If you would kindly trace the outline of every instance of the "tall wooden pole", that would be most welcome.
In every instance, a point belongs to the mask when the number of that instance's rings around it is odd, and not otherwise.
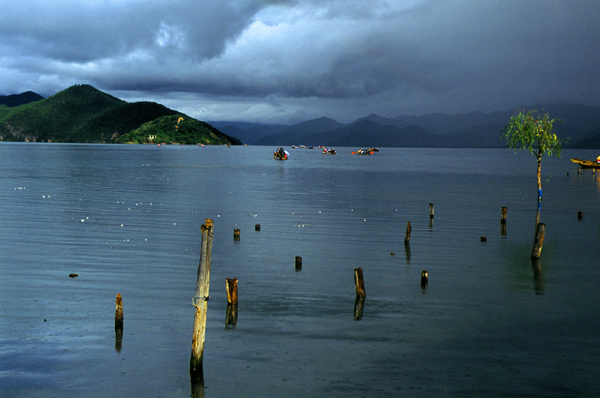
[[[115,325],[115,350],[120,353],[122,348],[123,334],[123,330],[124,320],[123,311],[122,298],[119,292],[116,297]]]
[[[212,247],[213,229],[213,220],[207,218],[201,228],[202,241],[201,244],[200,259],[198,267],[196,291],[195,295],[192,301],[196,309],[194,320],[194,326],[190,365],[190,372],[195,373],[202,370],[203,351],[204,347],[206,323],[207,307],[209,296],[209,291],[210,271]]]

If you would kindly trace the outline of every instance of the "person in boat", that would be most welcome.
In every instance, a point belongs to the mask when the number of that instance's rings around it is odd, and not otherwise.
[[[287,158],[287,154],[281,146],[274,154],[275,157],[279,159],[285,159]]]

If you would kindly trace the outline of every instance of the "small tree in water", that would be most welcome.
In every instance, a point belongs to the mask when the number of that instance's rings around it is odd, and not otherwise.
[[[520,110],[516,116],[512,116],[509,123],[501,132],[507,143],[507,147],[511,148],[515,150],[525,149],[537,157],[537,164],[538,201],[542,200],[541,175],[541,168],[542,156],[545,155],[560,157],[562,146],[562,141],[552,131],[554,125],[557,121],[550,118],[548,113],[540,114],[534,110],[530,110],[525,113]]]

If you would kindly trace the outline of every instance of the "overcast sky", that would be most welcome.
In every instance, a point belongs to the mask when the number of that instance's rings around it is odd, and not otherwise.
[[[594,0],[211,0],[0,0],[0,94],[7,95],[31,90],[47,97],[74,84],[86,83],[127,101],[153,100],[201,120],[232,120],[290,124],[326,115],[344,123],[372,113],[390,117],[405,114],[507,110],[518,105],[545,104],[564,101],[600,106],[600,1]]]

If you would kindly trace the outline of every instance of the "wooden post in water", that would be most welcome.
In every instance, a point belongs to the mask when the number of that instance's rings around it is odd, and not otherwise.
[[[237,278],[233,278],[233,279],[226,278],[226,288],[227,298],[228,304],[237,305],[238,303],[238,282]]]
[[[428,271],[426,270],[422,270],[421,275],[421,287],[423,288],[427,288],[428,284]]]
[[[411,224],[408,220],[405,234],[405,238],[404,242],[405,246],[409,245],[410,241],[411,229]]]
[[[434,205],[433,203],[429,203],[429,210],[431,220],[433,217],[434,219]]]
[[[198,267],[197,278],[196,292],[192,301],[195,308],[194,326],[190,365],[190,372],[193,374],[202,371],[202,365],[205,336],[207,308],[209,293],[210,269],[212,249],[213,229],[213,220],[207,218],[201,228],[201,233],[202,237],[199,263]]]
[[[545,234],[545,224],[540,222],[537,226],[535,239],[532,253],[531,258],[534,259],[539,259],[541,255],[542,248]]]
[[[354,278],[356,294],[357,296],[361,296],[366,297],[366,296],[363,273],[362,268],[358,268],[354,269]]]
[[[234,239],[235,241],[239,241],[240,239],[240,230],[236,228],[235,230],[234,228]]]
[[[302,269],[302,257],[298,256],[295,256],[295,270],[297,271],[301,271]]]
[[[119,292],[116,297],[115,325],[115,351],[120,352],[122,348],[123,332],[124,319],[123,315],[123,311],[122,298]]]
[[[356,296],[354,310],[354,319],[358,321],[362,318],[365,299],[366,295],[362,268],[358,268],[354,269],[354,280],[355,284]]]
[[[501,222],[502,224],[506,224],[507,218],[507,207],[502,207],[501,210]]]
[[[122,329],[124,321],[123,312],[122,298],[120,293],[118,293],[116,297],[116,301],[115,322],[115,329],[119,328]]]
[[[261,229],[261,225],[259,224],[255,224],[255,231],[260,231]]]

